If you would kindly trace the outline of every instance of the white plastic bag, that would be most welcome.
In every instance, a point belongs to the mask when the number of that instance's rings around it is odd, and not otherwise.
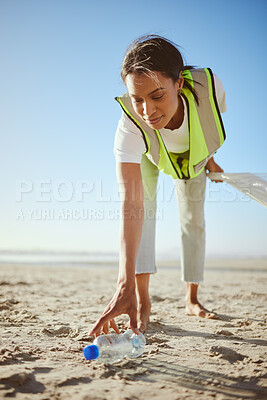
[[[240,191],[258,202],[265,207],[267,207],[267,174],[238,173],[208,173],[207,176],[211,179],[217,179],[225,182],[229,184]]]

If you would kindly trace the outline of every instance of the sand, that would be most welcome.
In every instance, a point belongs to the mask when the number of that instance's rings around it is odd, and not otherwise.
[[[0,265],[0,306],[1,328],[0,365],[0,398],[41,399],[103,400],[107,399],[130,400],[227,399],[267,399],[266,349],[267,341],[266,320],[267,296],[266,292],[267,260],[219,260],[207,262],[205,281],[200,288],[200,299],[205,306],[218,312],[219,320],[204,320],[200,318],[186,316],[184,309],[184,285],[180,280],[179,270],[170,262],[167,268],[159,265],[158,272],[151,279],[152,312],[150,325],[146,333],[147,344],[143,356],[133,360],[126,359],[114,365],[99,364],[94,361],[86,361],[81,350],[93,340],[88,337],[88,332],[113,293],[116,283],[117,269],[100,265],[93,267],[26,266]],[[118,317],[120,328],[125,329],[127,316]]]

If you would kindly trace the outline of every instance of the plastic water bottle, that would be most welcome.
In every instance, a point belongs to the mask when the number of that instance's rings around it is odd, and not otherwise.
[[[132,330],[128,330],[122,334],[117,334],[115,333],[98,336],[94,341],[92,345],[86,346],[83,350],[84,355],[87,360],[95,360],[102,363],[114,363],[119,361],[123,359],[124,357],[135,358],[139,356],[143,353],[146,342],[144,335],[141,333],[138,335],[134,334]]]

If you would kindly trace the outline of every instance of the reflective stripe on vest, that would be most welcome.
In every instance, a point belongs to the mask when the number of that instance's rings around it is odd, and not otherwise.
[[[193,95],[189,89],[183,87],[181,94],[185,100],[187,106],[188,116],[189,138],[189,151],[181,154],[177,153],[168,152],[164,142],[159,131],[151,128],[146,124],[142,118],[137,115],[133,108],[131,100],[128,93],[116,98],[125,113],[141,131],[146,147],[146,155],[160,170],[176,179],[185,179],[194,178],[202,172],[208,160],[218,149],[223,143],[225,139],[225,133],[217,101],[216,97],[214,80],[212,72],[209,68],[203,69],[183,70],[183,76],[197,92],[199,100],[198,106]]]

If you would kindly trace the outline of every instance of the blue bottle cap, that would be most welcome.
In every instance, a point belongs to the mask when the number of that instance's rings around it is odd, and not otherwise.
[[[83,350],[84,357],[88,360],[93,360],[98,358],[99,356],[99,350],[97,346],[95,345],[90,345],[86,347]]]

